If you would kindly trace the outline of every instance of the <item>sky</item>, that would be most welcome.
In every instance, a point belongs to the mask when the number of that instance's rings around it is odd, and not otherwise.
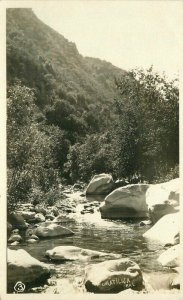
[[[181,65],[183,49],[183,1],[177,1],[98,1],[82,1],[51,1],[39,2],[33,9],[39,19],[60,33],[70,41],[75,43],[80,53],[85,56],[97,57],[110,62],[114,65],[126,70],[136,67],[149,68],[152,64],[157,72],[164,72],[170,77],[174,77],[178,72]]]

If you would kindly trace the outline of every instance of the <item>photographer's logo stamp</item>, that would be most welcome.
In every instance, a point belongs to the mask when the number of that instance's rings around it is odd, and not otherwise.
[[[14,289],[14,291],[17,293],[23,293],[24,292],[26,287],[25,284],[20,281],[19,281],[15,284]]]

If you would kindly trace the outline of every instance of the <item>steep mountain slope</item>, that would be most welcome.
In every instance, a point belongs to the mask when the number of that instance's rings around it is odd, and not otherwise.
[[[56,98],[63,98],[83,106],[90,103],[104,103],[109,102],[117,96],[117,90],[114,81],[115,77],[123,76],[126,72],[118,68],[107,62],[97,59],[86,57],[86,58],[79,54],[75,44],[69,41],[60,34],[55,31],[38,19],[31,9],[15,9],[9,8],[7,11],[7,76],[8,84],[12,84],[17,79],[21,80],[26,85],[36,89],[38,104],[42,106],[46,104],[52,104]]]
[[[110,173],[116,178],[132,178],[137,175],[141,178],[151,182],[168,174],[170,180],[177,173],[179,158],[179,95],[178,90],[172,82],[168,83],[165,78],[153,73],[152,67],[146,73],[142,70],[126,72],[109,63],[96,58],[84,57],[79,54],[75,45],[39,20],[31,9],[7,9],[7,136],[8,196],[9,203],[39,198],[48,201],[58,198],[57,184],[63,179],[70,183],[80,180],[88,182],[93,174]]]

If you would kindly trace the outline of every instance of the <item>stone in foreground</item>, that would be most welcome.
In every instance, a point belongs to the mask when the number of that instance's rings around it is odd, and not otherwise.
[[[97,251],[95,251],[87,249],[83,249],[79,247],[71,246],[58,246],[51,250],[48,250],[46,251],[46,255],[49,259],[54,260],[85,260],[96,259],[101,257],[112,258],[118,258],[121,256],[117,254],[106,253]]]
[[[131,184],[133,185],[128,185],[117,189],[115,190],[106,197],[104,202],[102,203],[100,207],[101,217],[104,218],[114,219],[127,218],[143,218],[147,217],[148,209],[145,196],[147,190],[149,186],[148,184]]]
[[[102,173],[104,174],[95,175],[90,182],[86,190],[86,195],[105,195],[109,194],[112,190],[114,186],[114,182],[112,176],[108,174],[106,174]]]
[[[164,245],[167,244],[174,245],[175,243],[175,238],[178,234],[180,230],[180,213],[172,213],[174,214],[170,214],[166,215],[160,219],[157,223],[146,232],[143,235],[143,237],[153,241],[155,240]]]
[[[97,293],[118,293],[122,291],[130,288],[134,290],[142,290],[143,286],[143,280],[142,273],[138,265],[134,262],[130,260],[125,258],[126,259],[111,260],[100,263],[87,267],[85,273],[85,279],[84,279],[86,290],[90,292]]]
[[[52,223],[44,226],[43,225],[38,227],[37,228],[35,232],[36,235],[41,238],[49,238],[59,236],[66,236],[73,235],[74,233],[74,232],[65,227],[59,225],[55,223]]]
[[[167,214],[174,213],[176,213],[179,209],[179,205],[180,183],[180,178],[177,178],[167,182],[159,184],[151,185],[147,191],[146,196],[146,203],[147,203],[151,219],[155,224],[161,217],[162,217]]]
[[[24,250],[22,249],[16,250],[12,250],[8,249],[7,270],[7,276],[8,290],[9,292],[13,291],[14,288],[17,282],[21,282],[26,285],[24,286],[27,288],[34,286],[40,285],[42,283],[48,278],[50,277],[50,269],[43,263],[34,258],[28,253]]]
[[[159,261],[163,266],[168,267],[176,267],[180,266],[180,255],[181,253],[180,244],[177,245],[172,247],[168,249],[161,254],[158,259],[158,263]]]

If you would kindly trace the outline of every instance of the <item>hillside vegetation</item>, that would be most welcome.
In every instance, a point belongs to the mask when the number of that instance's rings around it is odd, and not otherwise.
[[[178,103],[179,95],[176,81],[169,81],[165,78],[153,72],[153,67],[145,71],[140,69],[127,72],[116,67],[105,61],[79,55],[76,45],[46,25],[37,18],[31,9],[12,9],[7,9],[7,107],[8,117],[7,121],[8,189],[8,205],[22,201],[30,201],[36,197],[46,201],[54,201],[58,196],[58,184],[63,183],[73,183],[80,180],[87,182],[94,174],[104,172],[111,173],[115,179],[120,178],[127,178],[130,183],[135,176],[140,181],[154,182],[169,179],[178,175],[179,152],[179,107]]]

